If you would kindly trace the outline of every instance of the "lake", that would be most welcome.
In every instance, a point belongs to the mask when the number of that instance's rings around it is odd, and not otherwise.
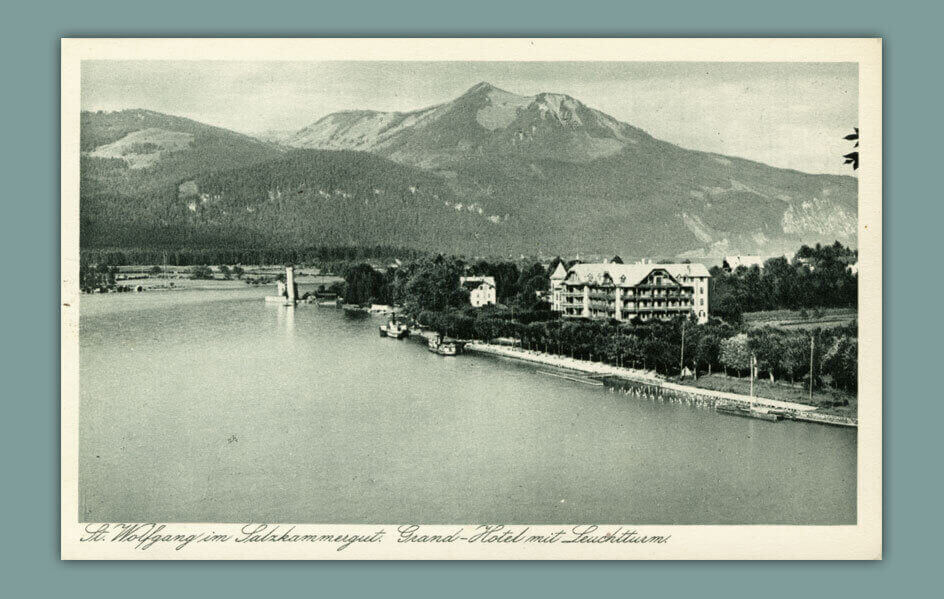
[[[722,415],[709,409],[651,401],[540,374],[536,365],[478,356],[440,357],[420,343],[379,338],[380,316],[352,321],[336,309],[307,305],[291,308],[263,303],[268,288],[87,295],[81,297],[79,509],[81,521],[372,523],[853,524],[856,520],[856,430],[789,421],[774,423]]]

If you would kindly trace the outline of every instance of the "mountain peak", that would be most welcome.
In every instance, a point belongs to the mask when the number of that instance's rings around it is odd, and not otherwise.
[[[469,88],[463,95],[467,95],[477,93],[486,93],[493,90],[498,89],[488,82],[482,81]]]
[[[477,98],[486,97],[491,97],[497,94],[503,97],[511,97],[524,98],[527,96],[520,96],[497,87],[486,81],[481,81],[471,87],[458,98],[464,98],[473,97]]]

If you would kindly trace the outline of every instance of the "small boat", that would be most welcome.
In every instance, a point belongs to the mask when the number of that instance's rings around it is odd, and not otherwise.
[[[783,419],[783,415],[766,408],[755,408],[750,411],[750,417],[775,422]]]
[[[397,339],[402,339],[410,335],[409,327],[404,323],[399,323],[392,320],[386,324],[379,327],[381,336],[384,336]]]
[[[765,408],[761,408],[747,407],[729,404],[720,404],[715,407],[717,412],[724,414],[758,419],[775,422],[783,419],[783,415]]]
[[[452,341],[442,341],[438,346],[436,351],[439,355],[448,356],[456,356],[459,352],[459,346],[456,342]]]
[[[352,305],[346,304],[342,306],[345,315],[349,317],[356,318],[365,317],[369,315],[367,309],[357,305]]]
[[[432,336],[428,338],[428,350],[444,356],[454,356],[462,352],[463,343],[454,339],[448,338],[443,338],[439,336]]]

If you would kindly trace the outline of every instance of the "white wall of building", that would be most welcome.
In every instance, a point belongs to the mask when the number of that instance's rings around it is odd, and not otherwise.
[[[484,283],[470,292],[470,302],[473,307],[479,307],[496,303],[496,292],[495,287],[485,283]]]
[[[478,307],[496,304],[497,300],[496,287],[495,282],[493,277],[481,276],[483,277],[461,277],[459,283],[469,288],[470,300],[470,304],[474,307]],[[473,287],[468,284],[479,284]]]

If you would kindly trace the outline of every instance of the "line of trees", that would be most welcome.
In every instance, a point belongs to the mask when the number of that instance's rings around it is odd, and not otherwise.
[[[849,266],[857,262],[857,252],[837,242],[832,245],[802,246],[790,262],[784,257],[773,258],[766,261],[763,268],[753,267],[741,267],[730,273],[718,267],[712,268],[709,291],[710,313],[731,322],[739,322],[743,313],[768,310],[826,308],[855,308],[857,304],[858,276]]]
[[[390,271],[382,272],[377,270],[370,265],[362,263],[348,268],[345,274],[345,279],[343,296],[346,303],[363,305],[368,304],[391,304],[392,291],[391,282],[392,275]]]
[[[116,285],[116,277],[118,273],[117,267],[112,266],[89,264],[80,264],[79,275],[79,282],[80,290],[86,293],[114,288]]]
[[[459,284],[462,276],[490,276],[495,277],[497,301],[504,305],[511,306],[520,313],[538,310],[550,310],[540,294],[548,289],[549,282],[546,269],[538,262],[521,265],[508,261],[480,261],[470,265],[457,256],[425,255],[396,267],[377,268],[367,263],[348,264],[343,269],[345,280],[344,301],[357,304],[378,303],[395,303],[403,307],[406,313],[415,317],[422,312],[447,312],[460,309],[469,304],[469,292]]]
[[[549,285],[548,272],[542,264],[537,262],[519,265],[514,262],[481,260],[469,266],[461,258],[438,255],[412,261],[397,270],[393,281],[395,301],[403,305],[408,313],[415,316],[424,311],[442,311],[449,308],[461,308],[468,305],[468,293],[459,283],[461,276],[493,276],[496,283],[496,298],[499,304],[507,306],[520,313],[550,309],[539,294],[547,290]]]
[[[235,248],[231,247],[162,249],[158,248],[122,249],[81,249],[81,263],[114,266],[163,264],[165,258],[169,266],[193,266],[211,264],[294,264],[310,266],[328,263],[346,263],[368,260],[392,261],[396,259],[411,260],[419,257],[423,253],[413,249],[379,245],[375,246],[315,246],[304,248]]]
[[[474,276],[492,276],[496,282],[496,288],[497,302],[505,304],[513,302],[524,308],[534,308],[538,300],[538,294],[547,290],[549,285],[549,272],[541,263],[533,263],[525,265],[520,269],[516,263],[507,261],[499,261],[491,262],[482,260],[470,266],[468,274]],[[556,266],[556,262],[551,265]]]
[[[212,270],[209,266],[205,265],[196,265],[191,270],[191,274],[190,278],[198,280],[209,280],[214,279],[214,275]]]
[[[806,330],[787,330],[768,327],[744,331],[719,319],[700,325],[683,317],[668,321],[628,322],[574,319],[560,319],[555,313],[547,311],[513,312],[510,308],[487,308],[420,312],[417,321],[445,335],[491,342],[501,338],[515,339],[523,348],[580,359],[603,362],[616,366],[652,370],[667,376],[679,375],[682,367],[697,375],[719,372],[741,377],[749,375],[752,355],[757,357],[758,375],[768,377],[771,382],[809,383],[812,339],[812,364],[814,388],[819,389],[827,386],[853,393],[857,391],[857,330],[855,322],[843,327]],[[682,347],[684,326],[684,353]]]

